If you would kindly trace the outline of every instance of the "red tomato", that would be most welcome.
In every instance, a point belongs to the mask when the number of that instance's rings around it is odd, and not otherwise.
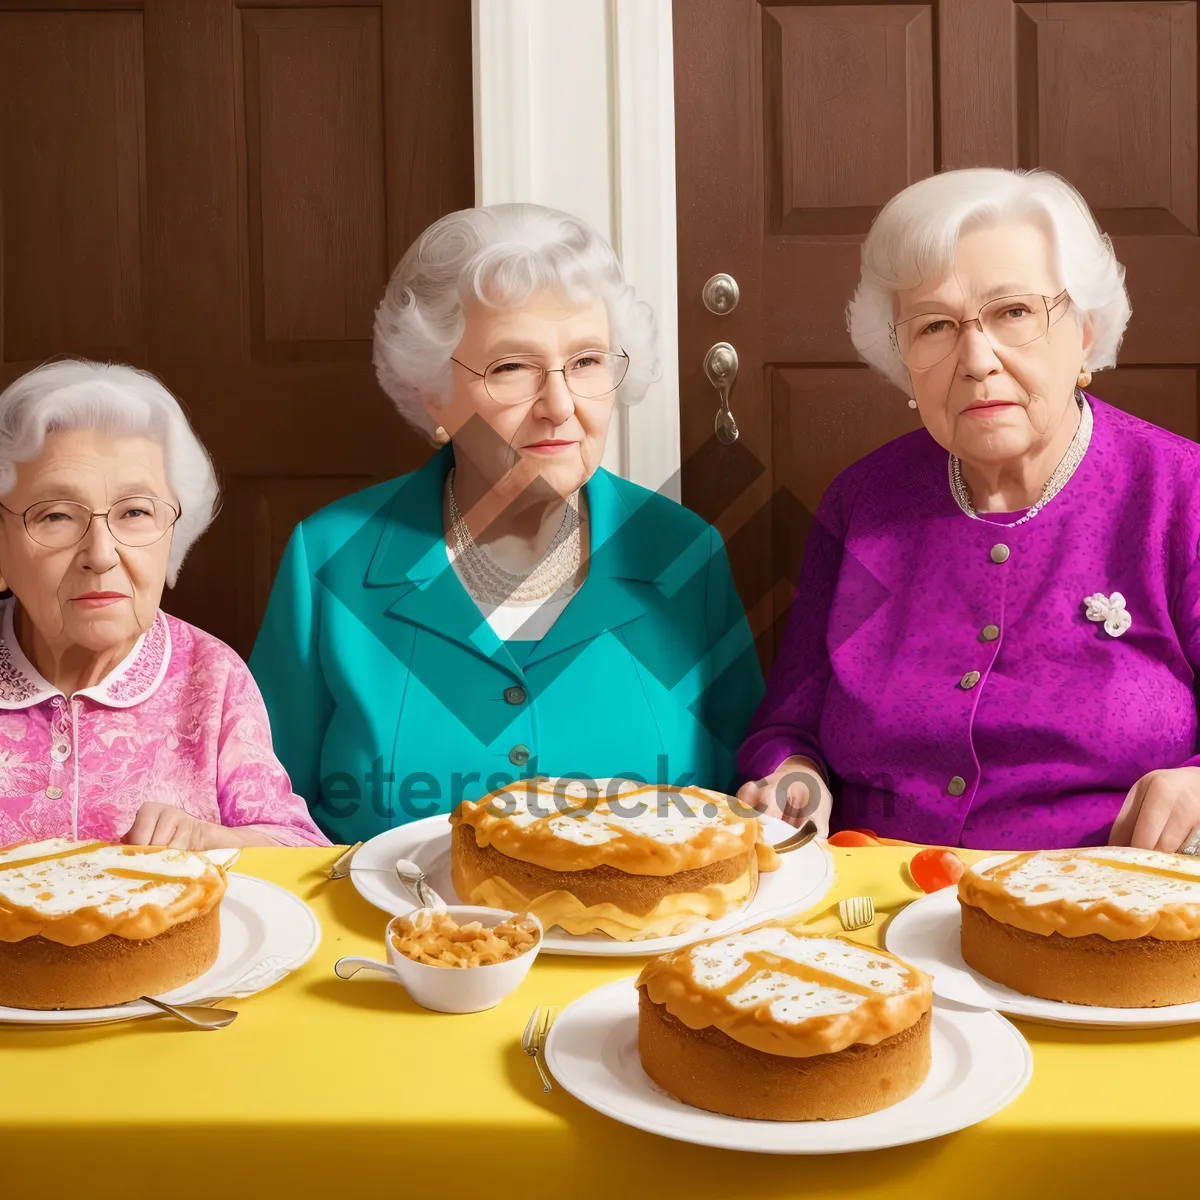
[[[853,848],[878,845],[878,841],[875,837],[856,830],[847,830],[834,833],[828,840],[828,844],[844,848]]]
[[[875,831],[865,828],[855,828],[849,832],[857,833],[871,838],[876,841],[880,840],[879,835],[875,833]]]
[[[966,868],[961,859],[950,850],[930,848],[917,853],[910,862],[909,869],[914,882],[927,894],[956,884]]]

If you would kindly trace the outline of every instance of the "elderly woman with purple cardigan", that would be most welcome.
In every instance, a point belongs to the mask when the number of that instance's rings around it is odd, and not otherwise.
[[[918,842],[1007,850],[1117,844],[1196,854],[1200,841],[1200,781],[1195,684],[1200,652],[1200,446],[1098,401],[1085,391],[1093,370],[1112,366],[1130,311],[1121,268],[1080,195],[1051,173],[978,169],[943,173],[906,188],[881,211],[863,247],[861,283],[849,308],[850,335],[865,360],[907,393],[925,428],[887,444],[841,474],[825,493],[809,536],[786,637],[740,755],[744,800],[837,828],[862,828]]]

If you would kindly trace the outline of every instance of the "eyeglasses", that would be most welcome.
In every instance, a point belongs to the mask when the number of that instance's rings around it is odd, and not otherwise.
[[[896,323],[892,328],[893,342],[906,366],[913,371],[926,371],[944,360],[956,349],[962,329],[974,323],[994,347],[1017,348],[1031,343],[1046,335],[1051,323],[1051,313],[1070,297],[1065,290],[1054,297],[1033,294],[1000,297],[983,306],[975,318],[963,319],[937,313],[921,314]]]
[[[488,395],[499,404],[517,404],[534,399],[541,393],[550,373],[562,373],[566,386],[573,396],[583,399],[601,399],[613,393],[626,375],[630,360],[626,354],[588,349],[569,358],[561,368],[550,369],[535,359],[520,357],[502,358],[491,363],[480,373],[454,357],[450,360],[482,379]]]
[[[180,518],[181,510],[161,499],[135,495],[117,501],[108,510],[94,511],[89,506],[70,500],[52,500],[37,503],[19,513],[0,503],[5,512],[22,517],[26,531],[34,542],[47,548],[60,549],[72,546],[83,540],[96,517],[104,518],[115,541],[130,547],[148,546],[159,540]]]

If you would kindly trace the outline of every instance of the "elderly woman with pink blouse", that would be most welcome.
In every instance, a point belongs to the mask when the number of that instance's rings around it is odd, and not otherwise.
[[[239,846],[326,845],[272,749],[269,725],[259,692],[242,660],[219,640],[159,610],[164,584],[174,584],[183,558],[216,513],[217,485],[211,462],[175,399],[153,376],[124,366],[69,360],[47,364],[21,377],[0,395],[0,585],[12,594],[0,602],[0,844],[53,837],[107,840],[199,850]]]

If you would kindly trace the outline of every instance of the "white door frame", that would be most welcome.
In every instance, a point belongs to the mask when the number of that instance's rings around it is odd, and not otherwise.
[[[662,375],[639,405],[624,410],[615,422],[603,464],[621,475],[677,498],[680,467],[673,63],[671,0],[473,0],[476,204],[531,201],[567,210],[589,222],[611,242],[637,295],[652,306],[659,322]]]

